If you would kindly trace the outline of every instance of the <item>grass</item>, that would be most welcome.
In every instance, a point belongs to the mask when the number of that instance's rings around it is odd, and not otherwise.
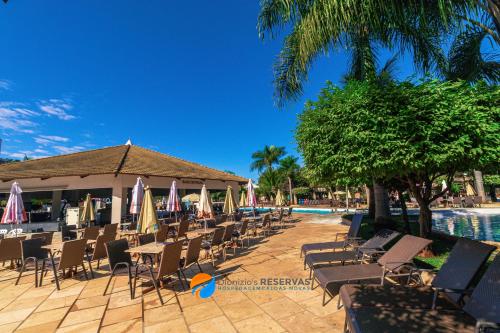
[[[436,269],[440,268],[446,260],[455,242],[451,240],[441,238],[435,235],[431,235],[430,239],[434,240],[433,241],[431,248],[435,256],[431,257],[416,257],[415,261],[417,265],[423,268]],[[364,216],[360,231],[360,236],[364,239],[371,238],[374,234],[374,219]],[[417,221],[418,217],[416,216],[409,216],[411,233],[413,235],[419,235],[419,225]],[[401,216],[394,216],[390,218],[395,221],[395,229],[403,234],[406,233]],[[345,217],[350,220],[353,215],[345,215]],[[388,248],[393,244],[389,244]]]

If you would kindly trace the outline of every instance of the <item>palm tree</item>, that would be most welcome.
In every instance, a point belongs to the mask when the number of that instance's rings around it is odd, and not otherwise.
[[[484,54],[480,51],[482,45],[489,35],[483,30],[473,27],[469,27],[466,30],[458,34],[452,43],[450,50],[446,58],[444,58],[438,63],[443,77],[447,80],[452,81],[464,80],[473,83],[481,80],[485,80],[492,84],[500,83],[500,64],[498,61],[498,54]]]
[[[290,24],[291,32],[285,39],[284,45],[275,64],[275,97],[278,105],[283,106],[286,101],[298,98],[302,91],[302,85],[313,62],[321,53],[325,53],[332,49],[343,47],[353,50],[353,62],[358,62],[363,65],[356,67],[362,70],[355,76],[366,77],[374,72],[375,56],[374,45],[390,48],[396,47],[402,52],[409,50],[413,52],[415,65],[424,70],[429,69],[433,64],[439,44],[439,36],[455,26],[461,16],[466,16],[468,10],[477,6],[476,1],[440,0],[422,2],[416,0],[408,1],[348,0],[344,1],[328,0],[262,0],[258,23],[258,27],[261,38],[265,37],[268,32],[273,37],[276,31]]]
[[[265,169],[269,170],[273,170],[273,165],[277,164],[282,157],[286,154],[284,147],[279,147],[272,145],[271,146],[265,145],[264,149],[253,153],[252,156],[253,161],[251,165],[251,171],[256,170],[260,173]]]
[[[293,202],[292,181],[292,179],[296,177],[300,171],[300,167],[297,162],[299,158],[292,156],[288,156],[280,160],[279,172],[284,176],[287,177],[288,181],[290,197],[290,202],[294,203]]]

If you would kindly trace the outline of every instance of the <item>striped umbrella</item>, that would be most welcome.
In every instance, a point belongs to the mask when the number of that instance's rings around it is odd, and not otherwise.
[[[246,205],[246,193],[243,191],[242,191],[240,196],[240,200],[239,205],[241,207],[245,207]]]
[[[169,212],[175,212],[175,216],[177,221],[177,212],[181,211],[181,201],[179,197],[177,191],[176,183],[175,179],[172,183],[170,190],[169,196],[166,205],[166,210]]]
[[[251,179],[250,178],[247,187],[247,199],[246,206],[250,207],[254,207],[257,205],[257,201],[255,193],[255,189]]]
[[[198,215],[197,213],[198,218],[213,218],[214,214],[210,197],[205,185],[203,185],[201,192],[200,199],[198,207]]]
[[[90,193],[88,193],[84,202],[83,210],[81,215],[80,218],[80,222],[86,222],[95,221],[95,217],[94,208],[91,197]]]
[[[0,223],[5,224],[12,224],[10,223],[18,224],[24,222],[22,221],[27,221],[27,216],[24,207],[21,194],[22,190],[17,182],[14,182],[11,187],[10,195],[1,220]]]
[[[138,221],[137,222],[137,231],[141,233],[152,232],[159,230],[159,225],[156,211],[155,206],[153,202],[153,197],[150,189],[148,185],[144,192],[144,196]]]
[[[223,208],[223,212],[226,214],[231,214],[235,213],[238,207],[234,198],[232,188],[231,186],[227,186],[227,188],[225,200]]]
[[[132,190],[132,198],[130,208],[130,214],[135,215],[140,213],[142,203],[144,194],[144,185],[142,179],[138,176],[137,181]]]

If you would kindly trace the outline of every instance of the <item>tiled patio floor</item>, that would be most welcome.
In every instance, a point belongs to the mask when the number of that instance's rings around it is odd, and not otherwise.
[[[45,278],[43,287],[35,288],[33,274],[27,274],[18,286],[13,285],[18,273],[0,266],[0,332],[82,332],[173,332],[177,333],[188,332],[260,332],[341,332],[343,327],[344,310],[337,310],[335,299],[323,308],[321,290],[242,291],[226,290],[217,290],[210,299],[198,299],[188,291],[180,292],[179,298],[185,312],[180,312],[171,290],[162,289],[166,305],[161,305],[154,291],[143,295],[139,290],[134,301],[130,299],[126,276],[114,279],[111,292],[102,296],[108,277],[107,266],[105,262],[97,272],[95,279],[89,281],[73,279],[63,280],[60,291],[56,290],[50,274]],[[230,250],[226,262],[219,261],[216,272],[207,261],[202,266],[205,272],[217,274],[229,273],[226,278],[232,281],[267,278],[307,278],[308,274],[303,268],[303,263],[299,256],[300,245],[304,243],[331,240],[336,232],[345,231],[346,227],[340,225],[307,223],[308,217],[303,217],[300,222],[291,224],[285,229],[279,230],[268,238],[258,240],[248,249],[240,250],[234,258]],[[188,273],[188,278],[199,272],[193,271]]]

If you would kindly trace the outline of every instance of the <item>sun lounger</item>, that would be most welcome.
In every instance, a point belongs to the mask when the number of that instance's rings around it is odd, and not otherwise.
[[[397,308],[367,306],[357,307],[346,307],[346,329],[352,333],[359,333],[378,332],[382,333],[397,332],[413,333],[476,332],[497,332],[500,328],[500,257],[498,254],[477,285],[462,309],[454,310],[440,310]]]
[[[375,234],[374,236],[358,247],[354,247],[354,250],[337,251],[329,252],[321,252],[306,254],[304,261],[304,270],[307,266],[311,271],[318,265],[330,264],[336,262],[343,264],[346,262],[352,262],[362,260],[374,261],[372,259],[385,253],[384,248],[387,244],[397,237],[400,233],[392,230],[384,229]]]
[[[345,307],[375,306],[380,307],[392,307],[413,309],[417,308],[426,309],[457,309],[461,303],[464,291],[468,290],[473,279],[496,247],[491,245],[461,237],[453,248],[447,260],[436,274],[430,286],[410,287],[404,286],[356,285],[343,285],[340,289],[340,298]],[[423,271],[418,269],[417,273]],[[420,273],[415,276],[420,277]]]
[[[314,243],[303,244],[301,248],[301,257],[309,252],[314,251],[321,251],[328,250],[343,249],[354,241],[359,240],[358,235],[360,228],[363,215],[359,214],[355,214],[353,217],[347,233],[337,233],[334,241],[330,242]],[[339,236],[343,236],[347,236],[345,240],[339,240]]]
[[[336,296],[341,285],[349,283],[376,281],[383,285],[385,278],[390,276],[394,277],[409,274],[403,270],[409,271],[413,266],[412,259],[433,241],[426,239],[410,235],[405,235],[381,257],[377,261],[376,263],[328,267],[320,268],[313,270],[313,278],[312,285],[316,280],[324,291],[323,298],[323,304],[324,306],[327,292],[332,298]]]

